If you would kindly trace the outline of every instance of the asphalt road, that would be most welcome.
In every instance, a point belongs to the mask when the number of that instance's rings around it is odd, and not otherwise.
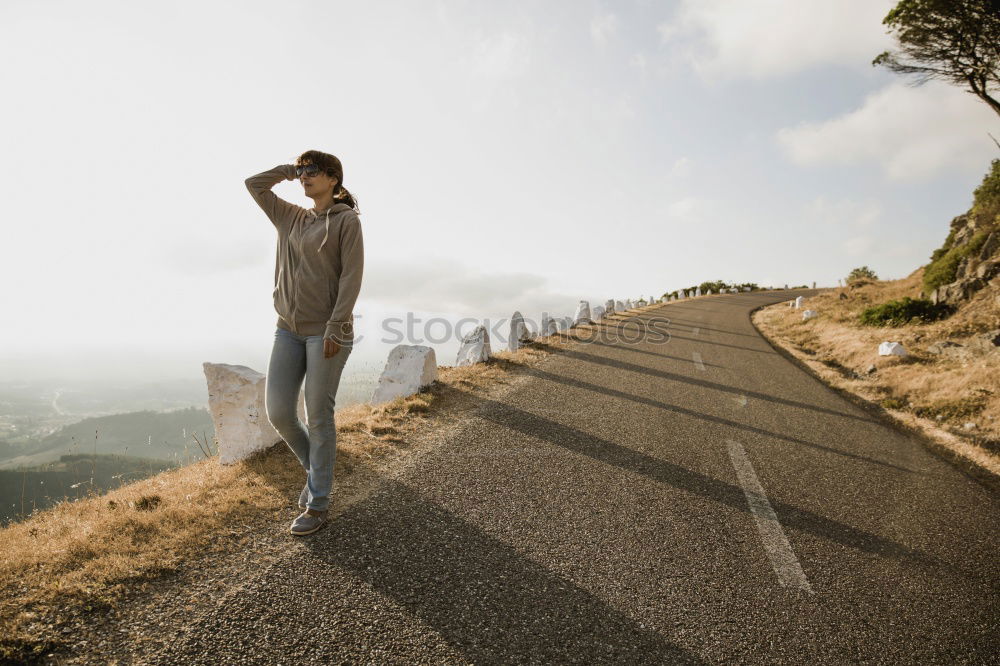
[[[410,466],[315,535],[291,541],[286,555],[263,567],[151,659],[159,663],[769,663],[997,663],[999,514],[996,495],[900,433],[828,389],[770,347],[749,322],[750,310],[788,296],[765,292],[705,298],[666,305],[628,323],[606,324],[604,338],[549,357],[515,390],[483,406],[440,446],[415,456]],[[639,342],[639,319],[658,327]]]

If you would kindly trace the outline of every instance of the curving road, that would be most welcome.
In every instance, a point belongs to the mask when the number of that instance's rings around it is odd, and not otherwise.
[[[996,495],[923,449],[922,445],[838,396],[772,349],[750,324],[749,312],[760,305],[788,299],[788,293],[721,295],[665,305],[639,317],[671,335],[634,342],[639,323],[604,324],[605,337],[549,357],[518,388],[483,406],[447,439],[321,531],[296,542],[280,560],[265,567],[156,655],[157,663],[731,663],[986,663],[1000,653],[997,637],[999,516]]]

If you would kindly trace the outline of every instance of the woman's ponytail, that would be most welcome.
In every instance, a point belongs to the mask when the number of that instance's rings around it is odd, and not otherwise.
[[[345,203],[355,210],[356,213],[360,214],[360,210],[354,197],[343,185],[338,182],[338,185],[334,194],[334,199],[336,202]]]

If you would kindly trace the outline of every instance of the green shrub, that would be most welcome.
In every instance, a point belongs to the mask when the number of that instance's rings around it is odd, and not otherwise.
[[[886,303],[868,308],[860,314],[860,323],[867,326],[899,326],[907,324],[914,318],[921,322],[930,322],[946,317],[952,313],[952,308],[944,304],[935,305],[930,300],[905,297],[900,300],[890,301]]]
[[[900,410],[904,409],[908,406],[908,402],[904,399],[896,398],[885,398],[880,403],[883,408],[890,409]]]
[[[941,420],[952,420],[972,417],[981,413],[986,406],[986,400],[984,396],[970,396],[951,400],[941,400],[925,405],[921,405],[913,409],[914,413],[918,416]]]
[[[866,266],[862,266],[852,270],[847,277],[846,282],[850,284],[857,281],[869,279],[872,280],[877,280],[878,278],[875,272]]]
[[[937,261],[952,248],[952,245],[957,229],[952,227],[943,245],[933,252],[930,258],[930,263],[932,264]]]
[[[981,184],[974,192],[974,200],[972,212],[982,223],[989,224],[995,222],[1000,222],[1000,159],[994,159],[991,164],[991,169],[985,176]]]
[[[935,251],[931,262],[925,269],[923,280],[925,291],[929,293],[938,287],[953,282],[956,278],[958,266],[965,257],[977,253],[982,247],[988,237],[988,230],[984,229],[976,233],[968,243],[960,247],[944,248]],[[946,251],[939,255],[942,250]],[[953,236],[949,235],[949,240]]]

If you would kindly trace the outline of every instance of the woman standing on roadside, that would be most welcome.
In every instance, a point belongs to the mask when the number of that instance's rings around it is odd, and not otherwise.
[[[278,319],[266,380],[265,397],[267,416],[308,474],[298,501],[303,512],[290,524],[291,535],[312,534],[327,521],[337,442],[334,415],[335,399],[342,371],[354,344],[353,309],[360,291],[364,258],[362,232],[356,200],[343,186],[343,167],[338,157],[311,149],[297,158],[295,165],[282,165],[248,178],[244,184],[279,232],[273,296]],[[315,206],[308,210],[277,197],[270,188],[285,180],[300,179],[305,195],[313,199]],[[297,401],[304,378],[307,427],[297,418]]]

